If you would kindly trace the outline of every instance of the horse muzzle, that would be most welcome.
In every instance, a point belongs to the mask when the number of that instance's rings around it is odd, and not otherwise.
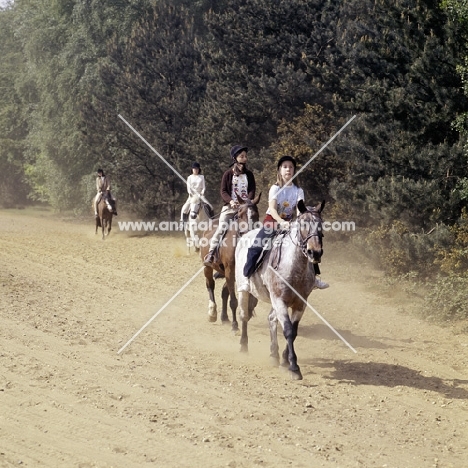
[[[314,249],[307,249],[306,252],[305,252],[309,262],[316,264],[321,263],[321,258],[323,253],[323,249],[318,250]]]

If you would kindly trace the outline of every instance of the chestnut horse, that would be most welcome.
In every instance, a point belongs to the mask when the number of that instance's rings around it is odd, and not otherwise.
[[[314,263],[319,263],[323,252],[322,245],[322,223],[321,214],[324,204],[320,204],[315,207],[306,207],[302,200],[297,204],[300,214],[295,222],[291,223],[289,231],[281,233],[273,242],[273,247],[264,258],[263,262],[249,280],[250,292],[239,292],[240,319],[242,320],[241,351],[248,351],[247,325],[252,315],[252,297],[271,304],[272,308],[268,317],[270,329],[270,356],[276,365],[280,365],[277,336],[277,325],[279,320],[287,343],[282,355],[281,367],[289,366],[290,375],[292,379],[300,380],[302,377],[294,348],[294,342],[298,332],[298,326],[306,306],[305,302],[314,287],[315,280]],[[235,255],[236,269],[236,277],[240,280],[247,257],[248,245],[252,245],[259,230],[255,230],[246,234],[238,244]],[[291,307],[291,315],[287,312]]]
[[[95,233],[96,235],[100,226],[102,229],[102,241],[106,238],[104,237],[109,235],[111,230],[113,213],[108,209],[105,199],[102,197],[97,206],[98,217],[96,217],[96,228]]]
[[[214,270],[221,276],[225,277],[226,283],[223,287],[223,303],[226,303],[229,295],[229,303],[232,313],[232,330],[237,332],[238,328],[236,313],[238,304],[235,292],[235,250],[238,239],[246,232],[254,227],[259,220],[258,204],[261,196],[261,192],[254,200],[243,199],[238,195],[239,207],[236,217],[230,225],[221,241],[213,266],[205,266],[204,271],[206,285],[209,295],[209,308],[208,313],[210,322],[215,322],[217,319],[217,307],[214,295],[215,283],[213,276]],[[209,249],[209,241],[216,230],[217,224],[214,224],[212,229],[204,232],[200,250],[201,259],[203,260]],[[229,322],[226,309],[224,306],[221,316],[221,321],[225,323]]]

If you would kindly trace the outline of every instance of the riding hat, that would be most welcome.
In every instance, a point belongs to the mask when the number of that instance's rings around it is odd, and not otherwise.
[[[99,173],[104,173],[103,169],[99,168],[99,170],[98,168],[96,172]]]
[[[240,145],[235,145],[230,149],[230,153],[231,157],[234,161],[237,161],[237,159],[236,159],[239,154],[244,151],[248,152],[248,148],[244,146]]]
[[[285,155],[280,158],[277,164],[277,168],[278,170],[285,161],[289,161],[293,163],[294,169],[296,169],[296,163],[295,159],[291,156],[289,155]]]
[[[200,169],[201,167],[199,163],[197,162],[193,162],[192,166],[192,170],[194,168]]]

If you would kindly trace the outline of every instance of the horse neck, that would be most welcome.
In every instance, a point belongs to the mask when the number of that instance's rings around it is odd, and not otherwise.
[[[283,260],[281,261],[286,261],[290,267],[296,269],[296,268],[307,269],[309,261],[302,251],[300,238],[299,233],[299,226],[293,226],[290,231],[285,237],[286,242],[283,242],[281,247],[282,251],[281,256]]]
[[[205,208],[204,204],[201,204],[200,207],[198,215],[198,219],[203,222],[207,221],[210,219],[209,216],[206,211]]]

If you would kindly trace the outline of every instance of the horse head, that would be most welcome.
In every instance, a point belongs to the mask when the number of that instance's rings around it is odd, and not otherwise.
[[[297,219],[298,227],[297,233],[298,239],[297,239],[303,253],[311,263],[320,263],[323,252],[323,246],[322,239],[323,237],[321,213],[324,207],[325,201],[315,206],[306,206],[301,199],[297,204],[300,214]]]
[[[190,198],[190,207],[189,218],[192,219],[196,219],[199,213],[201,204],[201,198],[199,194],[192,194]]]
[[[237,215],[237,220],[239,224],[239,229],[242,234],[253,229],[258,222],[260,218],[258,207],[259,202],[261,197],[261,193],[251,201],[248,197],[244,199],[236,192],[237,199],[239,204]]]

